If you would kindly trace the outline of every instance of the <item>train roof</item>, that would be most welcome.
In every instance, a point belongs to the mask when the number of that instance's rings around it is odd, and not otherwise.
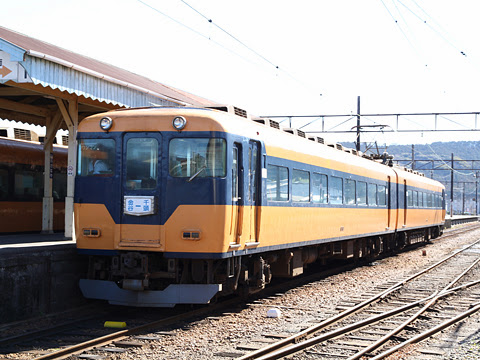
[[[45,155],[42,143],[37,142],[0,137],[0,163],[39,165],[43,166],[45,161]],[[53,160],[54,158],[53,167],[66,167],[68,153],[68,149],[66,146],[58,145],[53,145]]]
[[[358,175],[363,175],[368,172],[369,176],[381,179],[385,178],[385,173],[393,177],[396,173],[405,179],[416,180],[430,187],[444,187],[439,182],[427,178],[422,174],[403,167],[389,166],[352,149],[348,149],[339,144],[328,144],[322,143],[321,138],[308,138],[306,134],[296,129],[281,128],[278,123],[270,119],[252,117],[237,108],[224,106],[214,106],[209,108],[187,107],[151,107],[114,110],[107,113],[97,114],[85,119],[79,126],[79,132],[99,132],[99,119],[105,116],[112,117],[114,125],[110,131],[147,131],[152,128],[158,131],[173,131],[171,120],[176,116],[185,116],[188,124],[185,131],[217,131],[241,135],[253,139],[257,139],[265,144],[268,155],[343,171]],[[158,124],[158,116],[168,117],[169,121]],[[135,123],[123,121],[119,123],[114,120],[129,119]]]

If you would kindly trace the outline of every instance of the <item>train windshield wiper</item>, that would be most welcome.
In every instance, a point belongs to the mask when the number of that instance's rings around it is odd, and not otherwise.
[[[203,171],[206,169],[206,166],[203,166],[203,167],[188,179],[187,182],[190,182],[196,177]]]

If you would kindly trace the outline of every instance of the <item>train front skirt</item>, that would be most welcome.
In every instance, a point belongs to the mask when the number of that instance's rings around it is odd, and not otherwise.
[[[144,307],[173,307],[177,304],[208,304],[215,295],[222,290],[222,284],[170,284],[165,290],[159,291],[139,291],[127,290],[119,288],[115,282],[111,281],[80,279],[80,288],[85,298],[107,300],[111,304],[118,305]]]

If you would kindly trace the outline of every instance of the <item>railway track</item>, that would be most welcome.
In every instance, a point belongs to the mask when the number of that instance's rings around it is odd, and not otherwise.
[[[480,281],[472,274],[480,268],[478,254],[471,249],[480,249],[480,240],[425,269],[405,279],[386,285],[384,290],[371,297],[351,298],[344,311],[296,334],[263,348],[246,354],[238,359],[277,359],[289,355],[301,353],[298,358],[333,359],[344,359],[353,360],[368,356],[369,359],[382,359],[407,346],[425,339],[480,310]]]
[[[23,346],[16,351],[24,353],[31,359],[71,359],[73,355],[88,359],[99,359],[108,358],[108,354],[128,351],[124,347],[135,347],[146,341],[157,340],[163,336],[168,335],[168,331],[157,331],[168,329],[171,324],[185,323],[187,325],[196,318],[206,318],[242,304],[241,299],[232,299],[212,306],[198,309],[193,311],[179,310],[172,317],[172,310],[149,311],[150,319],[146,319],[143,315],[145,311],[128,310],[121,313],[121,317],[114,315],[105,315],[99,318],[107,319],[118,318],[127,319],[130,328],[117,331],[109,329],[102,329],[103,320],[93,319],[97,323],[78,321],[56,327],[12,337],[0,340],[0,347],[20,342]],[[323,278],[333,274],[351,269],[355,265],[349,264],[341,268],[332,269],[328,271],[293,280],[285,284],[270,287],[260,295],[265,297],[289,287],[293,287]],[[328,326],[330,331],[332,326],[342,327],[342,318],[348,314],[358,317],[360,310],[350,306],[349,310],[341,313],[341,317],[326,320],[311,330],[311,334],[301,333],[292,342],[298,342],[302,339],[318,337]],[[358,307],[366,307],[375,303],[384,303],[384,299],[391,294],[400,292],[399,284],[394,284],[376,295],[374,299],[360,298],[356,300]],[[471,230],[471,226],[449,231],[441,238],[457,235]],[[429,298],[411,308],[417,307],[434,298]],[[254,353],[250,353],[244,358],[256,358]],[[402,279],[402,282],[408,283],[409,279]],[[151,322],[152,318],[159,319]],[[366,336],[361,334],[352,336]],[[316,352],[321,350],[308,350]],[[145,336],[146,332],[150,336]]]
[[[188,323],[195,319],[218,315],[233,308],[245,305],[246,300],[236,297],[193,310],[187,307],[178,306],[173,309],[119,308],[125,310],[119,311],[117,306],[114,311],[106,311],[103,306],[94,314],[41,329],[28,331],[0,339],[0,359],[2,359],[1,354],[21,353],[26,355],[28,359],[42,360],[51,359],[69,359],[73,356],[81,356],[81,358],[100,360],[108,357],[95,354],[89,355],[89,351],[106,354],[125,352],[128,347],[136,347],[140,345],[139,341],[158,340],[161,336],[170,335],[170,330],[163,331],[173,325],[177,327],[184,322],[188,328]],[[345,265],[290,280],[277,285],[271,285],[257,296],[268,296],[274,293],[338,273],[352,269],[354,264]],[[103,322],[108,319],[119,319],[128,324],[129,328],[117,331],[103,327]],[[141,336],[149,331],[153,331],[153,336]],[[156,336],[154,330],[160,330]]]

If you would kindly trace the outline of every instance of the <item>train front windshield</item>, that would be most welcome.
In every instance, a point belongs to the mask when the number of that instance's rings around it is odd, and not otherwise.
[[[171,140],[169,146],[169,172],[171,176],[178,177],[226,177],[226,142],[222,139],[194,138],[177,138]]]
[[[79,141],[78,156],[78,168],[77,166],[78,175],[83,176],[113,176],[114,172],[114,167],[115,141],[112,139],[83,139]]]

